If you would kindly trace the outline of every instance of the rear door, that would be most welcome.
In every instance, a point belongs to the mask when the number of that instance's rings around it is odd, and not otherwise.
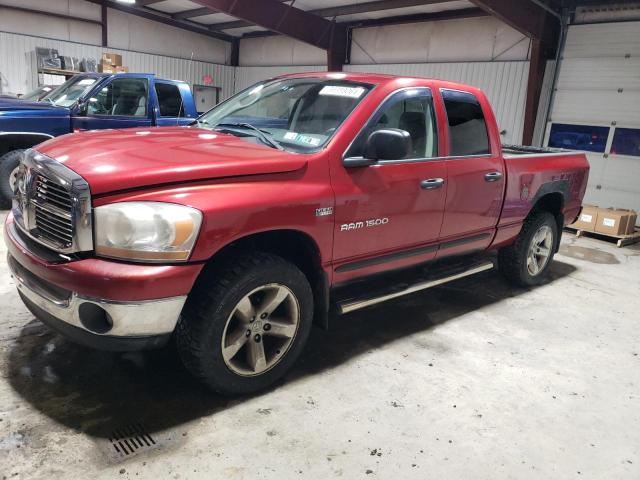
[[[488,125],[496,124],[487,101],[483,105],[473,93],[455,90],[440,89],[447,115],[449,144],[446,164],[448,187],[441,233],[441,252],[439,256],[471,250],[485,248],[490,242],[501,211],[505,182],[504,164],[499,146],[491,144]]]
[[[149,79],[143,76],[127,75],[121,77],[117,76],[107,83],[100,86],[97,91],[92,92],[85,105],[82,114],[73,118],[73,130],[111,129],[152,126],[151,118],[152,114],[149,87]]]
[[[337,264],[336,281],[427,260],[434,257],[443,214],[445,195],[445,161],[439,158],[436,118],[431,90],[427,88],[412,88],[398,91],[391,95],[372,116],[346,152],[344,157],[361,157],[366,139],[373,131],[384,128],[397,128],[409,132],[413,146],[409,157],[380,161],[370,167],[345,168],[342,164],[331,173],[336,199],[335,209],[334,258]]]
[[[190,123],[194,120],[185,113],[185,101],[191,101],[191,98],[185,99],[184,97],[188,92],[182,91],[177,84],[173,83],[156,80],[154,87],[157,100],[156,115],[156,126],[166,126],[185,125]]]

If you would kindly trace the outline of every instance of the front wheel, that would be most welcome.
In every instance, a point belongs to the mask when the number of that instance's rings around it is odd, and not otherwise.
[[[532,215],[525,220],[523,227],[514,244],[500,250],[498,256],[499,269],[508,280],[520,286],[531,286],[540,284],[544,279],[555,253],[555,248],[558,236],[558,227],[554,216],[547,212],[539,212]]]
[[[17,176],[20,159],[22,155],[22,150],[16,150],[9,152],[0,157],[0,208],[5,209],[10,208],[14,192],[15,184]]]
[[[247,394],[266,388],[286,373],[302,351],[310,331],[313,314],[313,294],[305,275],[294,265],[275,255],[264,253],[255,253],[237,259],[225,268],[205,273],[187,301],[176,334],[178,351],[187,369],[210,388],[222,394]]]

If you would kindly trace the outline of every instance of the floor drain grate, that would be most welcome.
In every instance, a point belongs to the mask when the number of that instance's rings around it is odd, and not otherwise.
[[[122,457],[127,457],[138,453],[143,450],[147,450],[156,446],[156,442],[150,434],[146,430],[143,425],[136,423],[131,423],[112,432],[109,438],[116,454]]]

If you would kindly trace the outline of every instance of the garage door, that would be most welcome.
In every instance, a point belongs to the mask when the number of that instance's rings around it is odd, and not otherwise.
[[[585,202],[607,207],[632,208],[640,212],[640,22],[613,23],[570,26],[558,80],[556,95],[550,118],[546,128],[545,141],[546,145],[586,151],[591,165],[590,177]]]

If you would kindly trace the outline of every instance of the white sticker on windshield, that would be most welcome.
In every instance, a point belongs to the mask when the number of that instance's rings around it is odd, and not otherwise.
[[[298,134],[294,132],[289,131],[287,132],[286,132],[283,138],[287,140],[294,140],[297,138]]]
[[[322,95],[328,95],[344,97],[353,98],[358,98],[364,93],[365,89],[361,87],[332,86],[330,85],[322,88],[319,94]]]
[[[284,134],[283,139],[297,142],[312,146],[319,146],[321,143],[321,139],[310,136],[301,134],[294,132],[289,131]]]

